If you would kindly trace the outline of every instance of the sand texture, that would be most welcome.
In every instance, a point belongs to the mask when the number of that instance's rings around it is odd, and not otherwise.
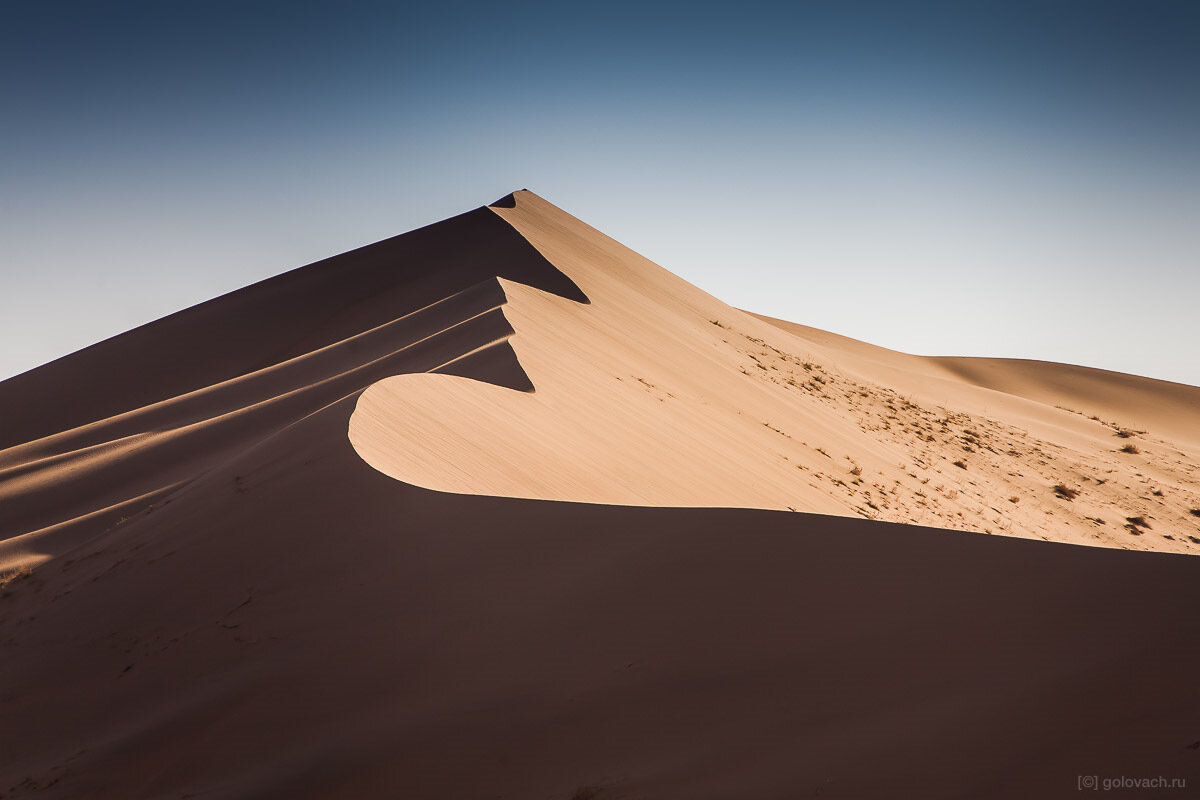
[[[1054,798],[1076,795],[1078,776],[1169,776],[1200,786],[1200,621],[1200,515],[1200,388],[1040,361],[915,357],[729,307],[527,191],[488,207],[290,272],[113,338],[0,384],[0,798],[207,798]]]

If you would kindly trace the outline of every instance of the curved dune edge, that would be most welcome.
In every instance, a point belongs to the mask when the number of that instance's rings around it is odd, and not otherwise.
[[[524,393],[468,378],[434,374],[408,374],[381,380],[361,394],[349,423],[348,436],[356,452],[369,465],[394,479],[419,487],[448,493],[634,506],[784,508],[766,491],[757,491],[736,475],[714,468],[701,443],[653,435],[649,430],[630,436],[630,429],[642,427],[619,412],[607,414],[598,407],[562,406],[544,392]],[[813,496],[809,502],[816,507],[826,499]]]
[[[507,301],[501,279],[519,282],[568,303],[587,304],[587,296],[489,208],[483,208],[299,268],[160,319],[0,383],[0,576],[45,562],[162,508],[194,481],[327,405],[354,397],[374,382],[395,374],[431,372],[467,376],[524,392],[533,388],[507,341],[513,331],[501,308]]]
[[[1065,365],[917,357],[733,309],[525,190],[491,207],[589,298],[587,306],[501,277],[504,316],[514,332],[507,343],[535,390],[522,394],[463,378],[422,374],[393,376],[369,387],[359,399],[347,433],[356,451],[370,466],[404,483],[449,493],[618,505],[753,508],[812,512],[1118,548],[1200,553],[1200,520],[1189,511],[1200,506],[1200,416],[1194,411],[1200,389]],[[1137,442],[1137,454],[1118,452],[1129,441]],[[1138,432],[1128,441],[1116,433],[1127,428]]]
[[[977,797],[981,776],[1004,774],[999,797],[1060,797],[1086,765],[1101,764],[1113,774],[1197,777],[1195,713],[1200,640],[1191,610],[1200,599],[1200,560],[1063,546],[843,518],[746,510],[636,508],[459,496],[405,486],[367,467],[345,442],[353,396],[306,417],[208,473],[165,504],[5,587],[0,626],[7,650],[0,664],[9,716],[30,724],[0,726],[0,783],[6,796],[49,800],[205,797],[306,798],[571,798],[581,786],[602,786],[600,797],[699,798],[882,797]]]

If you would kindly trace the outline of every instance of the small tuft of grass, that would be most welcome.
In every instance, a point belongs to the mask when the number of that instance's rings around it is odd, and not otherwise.
[[[1152,495],[1159,497],[1163,497],[1164,496],[1164,492],[1160,489],[1156,489],[1152,490]]]
[[[1132,430],[1126,429],[1118,429],[1114,435],[1120,438],[1131,438],[1135,436],[1136,432]]]
[[[1152,528],[1144,516],[1139,515],[1135,517],[1127,517],[1126,520],[1129,526],[1143,527],[1148,529]]]
[[[861,476],[862,472],[862,468],[856,464],[854,467],[850,469],[850,474],[856,477]]]
[[[32,575],[32,570],[27,564],[23,566],[0,572],[0,587],[28,578]]]
[[[19,581],[29,578],[32,574],[32,569],[27,565],[4,571],[0,571],[0,598],[6,598],[12,595],[9,586]]]
[[[1015,504],[1019,503],[1020,499],[1018,496],[1012,496],[1008,498],[1008,502]]]
[[[1055,485],[1053,488],[1053,492],[1059,497],[1069,501],[1073,500],[1079,495],[1079,491],[1060,483]]]
[[[1131,454],[1136,454],[1140,452],[1140,449],[1135,445],[1131,443],[1127,443],[1121,448],[1120,448],[1119,452]]]
[[[1200,508],[1194,508],[1189,511],[1189,513],[1193,516],[1200,517]]]
[[[957,460],[953,462],[954,467],[955,466],[965,470],[967,469],[967,464],[961,460]]]

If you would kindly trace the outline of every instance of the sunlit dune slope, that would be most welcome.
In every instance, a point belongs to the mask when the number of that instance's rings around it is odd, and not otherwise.
[[[1063,410],[1087,410],[1087,415],[1107,420],[1121,419],[1132,428],[1151,428],[1170,438],[1194,445],[1200,440],[1200,388],[1161,380],[1072,365],[1020,359],[965,357],[924,357],[905,354],[806,326],[754,314],[758,318],[777,326],[814,346],[823,346],[859,359],[864,366],[873,362],[881,368],[894,367],[921,375],[957,378],[968,384],[1028,399]]]
[[[1200,473],[1200,388],[1063,365],[976,359],[920,358],[735,310],[528,192],[518,192],[511,206],[494,209],[589,297],[586,305],[504,279],[505,313],[517,334],[509,341],[536,390],[522,394],[458,378],[412,374],[388,378],[366,391],[351,422],[350,438],[366,461],[399,480],[443,491],[620,504],[752,507],[812,511],[1125,548],[1200,552]]]

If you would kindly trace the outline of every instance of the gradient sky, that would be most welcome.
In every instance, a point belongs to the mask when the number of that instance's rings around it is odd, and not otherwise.
[[[55,2],[6,2],[0,32],[0,379],[135,326],[287,269],[459,213],[525,186],[729,303],[909,352],[1034,358],[1090,365],[1200,385],[1200,2],[1080,2],[556,3]]]

